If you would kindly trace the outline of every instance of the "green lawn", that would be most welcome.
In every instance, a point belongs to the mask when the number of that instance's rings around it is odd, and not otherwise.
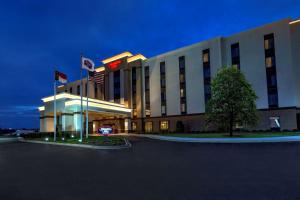
[[[270,137],[291,136],[300,136],[300,132],[258,132],[256,133],[234,133],[233,136],[235,138],[251,138]],[[165,136],[179,137],[192,138],[228,138],[230,137],[228,133],[196,133],[192,134],[186,133],[168,133],[164,134],[160,134],[158,135]]]
[[[79,144],[99,145],[103,146],[108,145],[124,145],[125,143],[124,139],[122,137],[118,137],[114,136],[113,137],[109,136],[108,137],[98,136],[89,136],[88,140],[84,137],[82,142],[79,142],[80,137],[79,139],[78,137],[72,138],[68,138],[63,140],[62,137],[58,137],[56,140],[56,142],[60,143]],[[48,142],[54,142],[53,137],[42,137],[40,138],[25,138],[28,140],[47,141],[45,140],[48,139]]]

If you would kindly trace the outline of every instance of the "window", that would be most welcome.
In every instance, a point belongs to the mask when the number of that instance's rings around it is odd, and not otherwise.
[[[184,98],[185,96],[185,90],[184,89],[180,89],[180,98]]]
[[[265,50],[274,49],[274,37],[270,36],[272,35],[268,35],[265,37],[264,44]]]
[[[161,97],[161,115],[166,115],[167,106],[166,103],[166,87],[165,70],[165,62],[160,62],[160,81]]]
[[[168,130],[169,128],[169,121],[165,121],[167,120],[163,121],[160,121],[160,130],[165,131],[163,130]]]
[[[206,49],[202,51],[203,63],[203,70],[204,88],[204,95],[205,103],[209,102],[208,101],[211,97],[211,78],[210,61],[210,50],[208,49]]]
[[[131,125],[132,131],[136,131],[137,130],[137,126],[136,122],[132,122]]]
[[[184,113],[186,112],[186,104],[185,103],[181,103],[181,112]]]
[[[153,132],[153,122],[145,122],[145,132],[149,133]]]
[[[180,72],[179,77],[180,83],[185,83],[185,74],[181,73]]]
[[[264,40],[265,58],[266,76],[267,82],[268,100],[269,108],[274,108],[278,107],[278,95],[277,82],[276,67],[275,48],[274,34],[269,34],[264,36]]]
[[[114,81],[113,79],[114,85],[114,102],[116,103],[120,103],[120,70],[113,72],[113,73]]]
[[[72,88],[73,89],[71,86],[69,89],[70,94],[74,93],[73,92]]]
[[[275,64],[275,58],[273,57],[268,57],[264,60],[266,60],[266,67],[273,67]]]
[[[132,89],[132,107],[135,111],[136,109],[136,68],[132,68],[131,74],[132,80],[131,91]],[[134,116],[135,117],[136,117],[135,113]]]
[[[166,114],[166,107],[167,106],[163,105],[161,107],[161,114],[164,115]]]
[[[209,57],[209,51],[205,51],[204,53],[203,51],[203,63],[207,63],[210,62]]]
[[[77,85],[77,95],[80,95],[80,85]]]
[[[97,99],[98,97],[98,88],[97,83],[94,83],[94,98]]]
[[[231,54],[232,62],[232,66],[237,67],[235,68],[240,69],[240,56],[239,43],[234,43],[236,44],[232,44],[231,47]]]
[[[186,114],[186,89],[185,72],[185,56],[181,56],[180,58],[179,56],[179,74],[180,90],[180,108],[181,114]]]

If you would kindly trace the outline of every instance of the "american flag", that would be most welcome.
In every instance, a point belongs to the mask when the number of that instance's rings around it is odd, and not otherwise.
[[[103,85],[104,83],[104,71],[98,72],[95,71],[91,72],[90,70],[89,75],[89,81],[93,81],[94,79],[95,83]]]

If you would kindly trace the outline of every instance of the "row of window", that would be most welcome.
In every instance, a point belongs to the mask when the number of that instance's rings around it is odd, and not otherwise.
[[[101,89],[101,88],[102,87],[98,88],[98,84],[96,83],[94,83],[94,98],[98,98],[98,89],[102,90]],[[76,88],[76,92],[75,94],[79,96],[80,94],[80,85],[77,85]],[[70,87],[68,92],[67,88],[65,91],[67,93],[73,94],[73,87]],[[85,84],[85,97],[87,93],[87,84]]]
[[[265,59],[267,75],[268,95],[269,107],[278,107],[278,97],[277,84],[276,69],[274,41],[274,34],[268,34],[270,35],[265,35],[265,39],[264,43],[265,47]],[[204,87],[205,104],[211,97],[211,79],[210,56],[210,49],[206,49],[202,51]],[[182,56],[178,58],[179,60],[179,72],[180,94],[180,106],[181,114],[186,114],[186,102],[185,63],[185,58],[186,57]],[[160,62],[160,81],[161,103],[161,115],[165,116],[167,112],[166,89],[166,76],[165,61]],[[238,69],[240,69],[240,54],[239,43],[235,43],[231,45],[231,59],[232,65]],[[144,76],[146,81],[145,86],[146,91],[150,90],[149,89],[149,77]],[[149,67],[147,66],[147,70],[149,74]],[[150,99],[149,94],[145,95]],[[148,105],[148,103],[145,104]]]
[[[169,122],[168,120],[164,120],[159,122],[160,131],[168,131],[169,129]],[[148,121],[144,123],[144,129],[146,133],[152,133],[153,131],[153,123],[152,121]],[[131,125],[132,131],[136,131],[137,129],[137,124],[136,122],[132,122]]]

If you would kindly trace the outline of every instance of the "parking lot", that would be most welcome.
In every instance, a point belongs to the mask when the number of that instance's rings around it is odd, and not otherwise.
[[[300,143],[237,144],[198,144],[169,142],[140,138],[130,137],[133,148],[122,150],[97,150],[39,144],[12,142],[0,144],[0,200],[16,199],[45,200],[52,199],[63,200],[70,199],[74,200],[81,199],[161,199],[165,200],[188,199],[300,199],[300,174],[299,170],[300,162]]]

